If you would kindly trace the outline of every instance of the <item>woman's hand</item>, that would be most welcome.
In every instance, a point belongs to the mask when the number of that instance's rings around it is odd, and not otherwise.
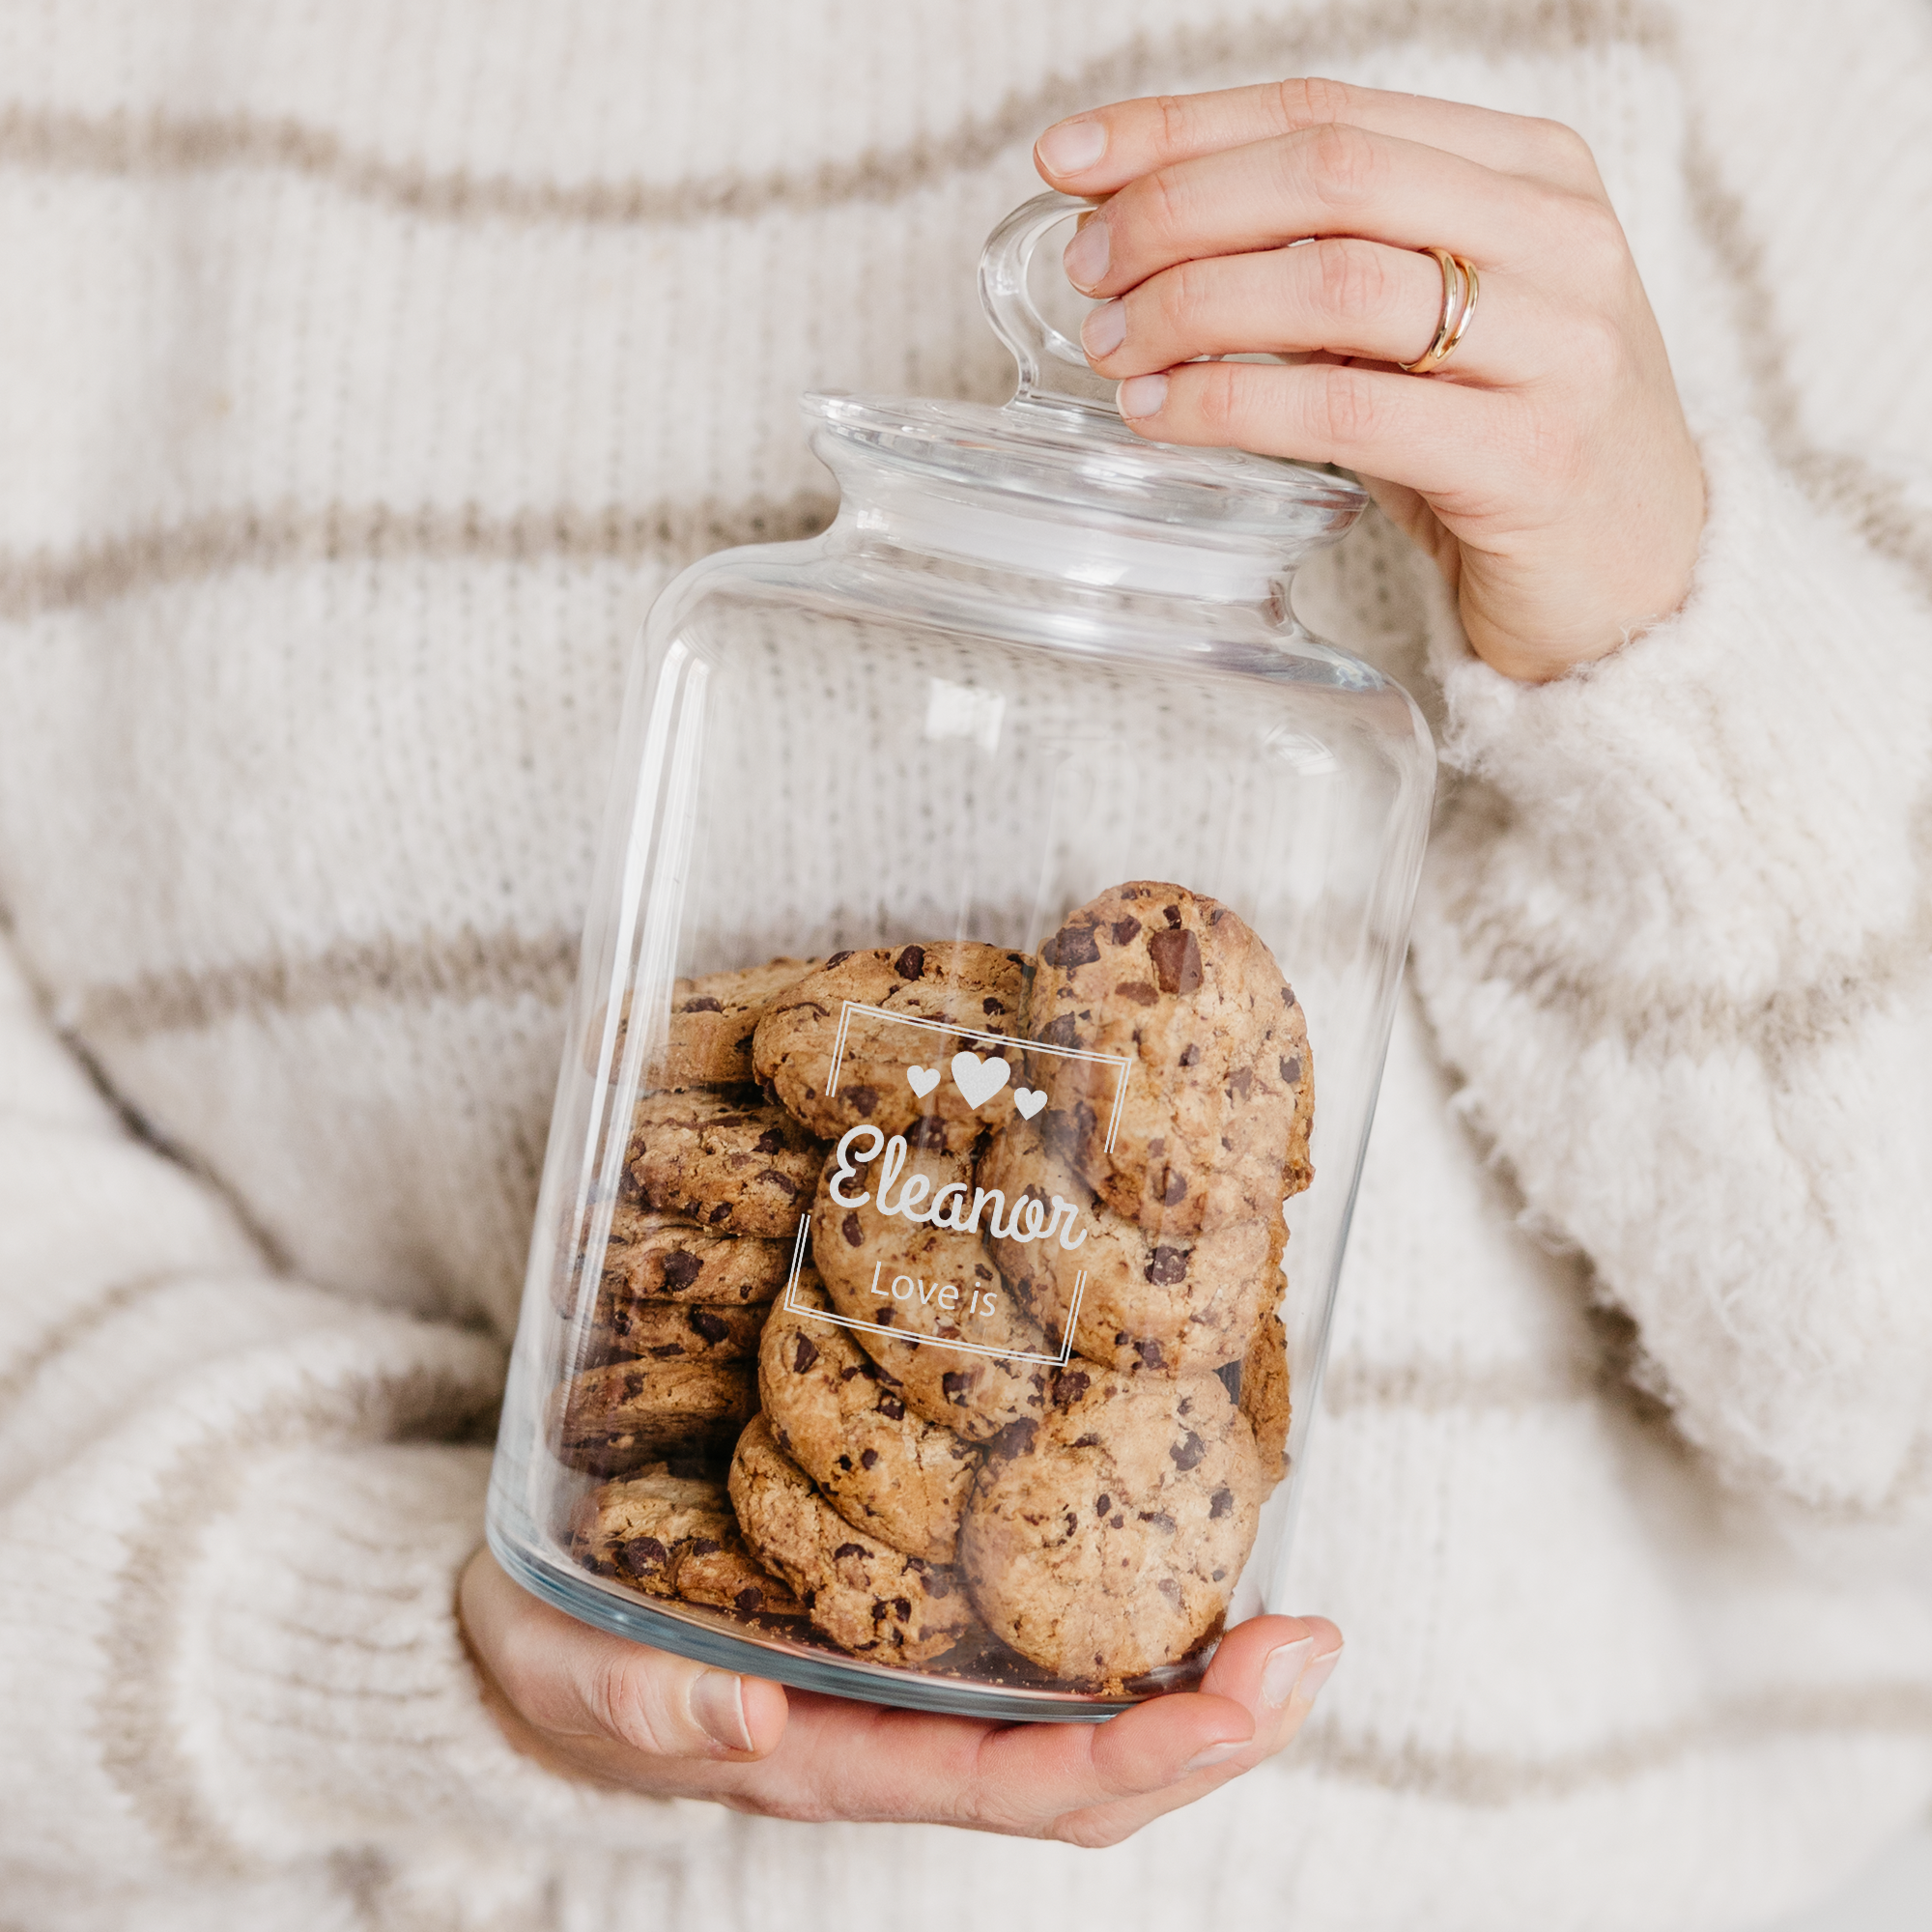
[[[1539,681],[1604,655],[1682,602],[1704,521],[1703,478],[1654,316],[1587,146],[1567,128],[1449,102],[1310,80],[1107,106],[1056,125],[1037,144],[1037,166],[1054,187],[1105,201],[1065,251],[1074,286],[1109,300],[1088,317],[1082,339],[1095,369],[1122,380],[1122,413],[1148,438],[1337,463],[1361,472],[1383,510],[1434,557],[1456,594],[1470,645],[1500,672]],[[1429,245],[1467,258],[1480,272],[1480,298],[1462,344],[1435,376],[1403,373],[1431,347],[1443,307],[1442,276]],[[1192,361],[1243,351],[1313,355],[1299,366]]]
[[[1198,1690],[1160,1697],[1102,1724],[1009,1725],[903,1712],[797,1691],[636,1645],[582,1625],[521,1590],[484,1549],[468,1566],[460,1592],[461,1618],[494,1713],[516,1747],[562,1774],[651,1793],[709,1799],[745,1811],[793,1819],[926,1822],[1097,1846],[1117,1843],[1155,1817],[1206,1795],[1289,1744],[1340,1656],[1340,1633],[1323,1619],[1254,1618],[1221,1643]]]

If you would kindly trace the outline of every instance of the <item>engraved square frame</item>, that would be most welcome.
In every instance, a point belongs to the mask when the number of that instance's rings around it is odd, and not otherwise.
[[[1103,1151],[1113,1151],[1134,1064],[1130,1056],[1106,1054],[966,1028],[952,1022],[894,1012],[848,999],[842,1005],[825,1089],[828,1098],[836,1094],[849,1027],[855,1014],[924,1032],[1009,1048],[1110,1065],[1118,1072]],[[1008,1350],[989,1345],[920,1336],[880,1323],[800,1305],[794,1295],[810,1231],[811,1210],[800,1219],[782,1303],[786,1312],[807,1321],[820,1321],[862,1333],[873,1333],[914,1347],[926,1347],[1062,1368],[1068,1364],[1087,1271],[1078,1271],[1065,1321],[1062,1346],[1058,1354]]]

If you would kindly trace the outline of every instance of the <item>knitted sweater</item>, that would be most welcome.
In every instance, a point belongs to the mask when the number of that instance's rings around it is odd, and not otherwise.
[[[1931,13],[1914,0],[450,0],[283,9],[231,0],[0,5],[0,1922],[70,1927],[829,1928],[901,1914],[921,1925],[1295,1926],[1298,1932],[1690,1932],[1751,1922],[1831,1886],[1932,1797],[1932,1610],[1910,1577],[1932,1507],[1932,366],[1910,347],[1929,302]],[[832,508],[793,407],[808,386],[998,398],[1008,379],[972,290],[980,238],[1034,183],[1033,135],[1081,103],[1308,71],[1563,118],[1591,139],[1656,303],[1707,460],[1711,522],[1684,611],[1594,669],[1532,690],[1472,661],[1433,575],[1373,516],[1297,586],[1304,617],[1403,677],[1431,710],[1450,766],[1359,1209],[1296,1553],[1297,1603],[1344,1625],[1350,1657],[1293,1753],[1106,1855],[895,1827],[793,1827],[566,1784],[513,1754],[484,1714],[451,1612],[454,1577],[474,1544],[624,660],[656,590],[704,550],[816,529]]]

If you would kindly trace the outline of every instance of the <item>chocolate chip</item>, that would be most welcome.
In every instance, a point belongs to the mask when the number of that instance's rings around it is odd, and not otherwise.
[[[1073,1013],[1065,1013],[1050,1022],[1040,1029],[1035,1036],[1041,1043],[1068,1047],[1077,1045],[1077,1022]]]
[[[912,1608],[909,1599],[901,1597],[894,1600],[893,1608],[897,1620],[903,1623],[909,1620]]]
[[[978,1378],[978,1370],[948,1372],[942,1375],[941,1380],[944,1397],[949,1404],[963,1406]]]
[[[1191,1042],[1182,1051],[1179,1057],[1179,1065],[1185,1067],[1197,1065],[1202,1057],[1199,1045]]]
[[[814,1344],[803,1332],[794,1335],[794,1346],[792,1365],[793,1373],[806,1374],[819,1358],[819,1351]]]
[[[1170,904],[1162,909],[1163,915],[1167,922],[1170,928],[1179,928],[1182,923],[1182,916],[1178,905]]]
[[[1226,1389],[1231,1403],[1238,1404],[1242,1378],[1242,1363],[1237,1360],[1221,1365],[1214,1372]]]
[[[944,1119],[936,1115],[922,1115],[907,1127],[905,1138],[909,1149],[915,1151],[944,1151],[946,1148],[947,1124]]]
[[[1125,917],[1114,923],[1110,929],[1110,935],[1115,947],[1125,947],[1142,931],[1141,922],[1131,917]]]
[[[1234,1506],[1234,1499],[1231,1490],[1223,1486],[1215,1492],[1210,1500],[1210,1520],[1216,1520],[1231,1514]]]
[[[1070,1446],[1075,1449],[1099,1446],[1100,1436],[1095,1433],[1088,1433],[1075,1439]]]
[[[1279,1062],[1279,1071],[1284,1083],[1292,1087],[1299,1083],[1302,1073],[1302,1062],[1299,1055],[1282,1057]]]
[[[1160,989],[1164,993],[1185,995],[1197,990],[1205,980],[1198,939],[1192,932],[1184,930],[1156,932],[1148,939],[1149,952],[1153,961]]]
[[[795,1199],[799,1191],[799,1184],[795,1179],[775,1168],[767,1168],[753,1177],[754,1182],[770,1183],[775,1186],[788,1198]]]
[[[666,1286],[673,1290],[682,1290],[690,1287],[701,1273],[702,1264],[698,1257],[678,1249],[665,1257],[662,1264],[662,1277]]]
[[[894,970],[902,979],[911,981],[922,978],[924,966],[925,954],[923,946],[909,945],[902,950],[893,962]]]
[[[1193,1469],[1202,1460],[1206,1452],[1205,1445],[1197,1435],[1189,1431],[1179,1442],[1172,1446],[1168,1453],[1179,1469],[1183,1472]]]
[[[862,1246],[864,1241],[864,1229],[859,1212],[855,1209],[847,1213],[841,1224],[841,1234],[848,1244],[856,1248]]]
[[[1003,1427],[985,1444],[988,1455],[1007,1461],[1029,1452],[1032,1448],[1037,1426],[1037,1422],[1030,1418],[1020,1418]]]
[[[1091,1385],[1092,1378],[1083,1371],[1067,1369],[1060,1371],[1055,1377],[1052,1397],[1055,1406],[1064,1411],[1084,1397]]]
[[[1178,1583],[1172,1578],[1161,1578],[1155,1586],[1178,1609],[1181,1604],[1181,1594]]]
[[[1069,969],[1098,961],[1099,950],[1092,924],[1068,923],[1040,948],[1040,957],[1045,964],[1063,969]]]
[[[906,1412],[904,1403],[897,1397],[888,1392],[881,1395],[877,1404],[878,1411],[890,1420],[902,1420]]]
[[[1163,1358],[1161,1345],[1156,1340],[1146,1340],[1136,1345],[1135,1350],[1145,1368],[1157,1371],[1163,1367]]]
[[[700,1536],[694,1539],[691,1545],[691,1553],[697,1556],[704,1556],[716,1553],[723,1548],[722,1544],[713,1539]]]
[[[719,1316],[704,1308],[692,1309],[689,1315],[689,1325],[705,1341],[715,1346],[724,1343],[729,1335],[729,1327]]]
[[[618,1554],[619,1563],[634,1576],[643,1576],[648,1572],[662,1567],[668,1560],[669,1552],[664,1544],[651,1537],[640,1537],[629,1541],[623,1545]]]
[[[720,1012],[724,1010],[722,1003],[715,998],[706,996],[694,999],[684,1004],[677,1010],[684,1013],[702,1012]]]
[[[868,1471],[875,1466],[879,1459],[877,1450],[871,1448],[867,1448],[861,1452],[860,1466]]]
[[[1281,989],[1282,996],[1285,1008],[1293,1009],[1297,1003],[1296,998],[1292,987],[1284,983]]]
[[[722,1203],[715,1207],[708,1217],[710,1224],[715,1225],[728,1219],[732,1210],[730,1203]]]
[[[851,1107],[862,1117],[868,1117],[877,1105],[880,1097],[878,1090],[867,1084],[859,1084],[844,1089],[844,1096]]]
[[[989,996],[982,1000],[982,1011],[988,1015],[996,1015],[1005,1013],[1008,1009],[1005,1004],[997,998]]]
[[[748,1585],[737,1593],[734,1602],[741,1614],[753,1615],[762,1609],[764,1600],[762,1591],[757,1585]]]
[[[1227,1087],[1228,1095],[1232,1099],[1245,1100],[1249,1095],[1253,1078],[1252,1069],[1241,1066],[1231,1073]]]
[[[859,1544],[848,1542],[837,1547],[833,1552],[835,1562],[849,1555],[864,1557],[867,1553],[865,1547]]]
[[[785,1134],[777,1127],[768,1129],[760,1136],[753,1149],[754,1152],[769,1156],[782,1152],[785,1148]]]
[[[1139,1520],[1149,1523],[1171,1534],[1177,1529],[1176,1520],[1169,1515],[1163,1512],[1139,1512]]]
[[[1157,1003],[1160,996],[1155,986],[1149,981],[1122,981],[1114,988],[1115,995],[1139,1006],[1150,1007]]]
[[[829,970],[838,966],[854,955],[851,950],[837,952],[826,959],[823,966],[820,970]]]
[[[1186,1175],[1178,1169],[1170,1168],[1167,1172],[1162,1197],[1164,1204],[1170,1206],[1178,1205],[1186,1198],[1189,1183]]]
[[[842,1455],[838,1458],[837,1467],[849,1474],[854,1466],[849,1456]]]

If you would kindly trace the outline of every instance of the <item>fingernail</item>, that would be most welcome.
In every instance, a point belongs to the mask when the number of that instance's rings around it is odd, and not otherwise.
[[[1082,172],[1096,163],[1106,150],[1107,136],[1105,127],[1098,121],[1076,119],[1058,124],[1041,135],[1037,144],[1037,155],[1050,172],[1064,176]]]
[[[1311,1660],[1301,1673],[1293,1693],[1298,1701],[1311,1704],[1342,1660],[1343,1648],[1339,1645],[1335,1650]]]
[[[1262,1692],[1264,1700],[1270,1708],[1281,1709],[1289,1702],[1313,1652],[1313,1640],[1312,1636],[1277,1648],[1267,1655],[1262,1676]]]
[[[1167,396],[1170,379],[1164,374],[1137,376],[1122,382],[1117,391],[1117,405],[1123,418],[1132,419],[1150,416],[1159,412]]]
[[[1207,1747],[1184,1764],[1181,1775],[1185,1776],[1225,1762],[1247,1747],[1247,1741],[1222,1743]]]
[[[1110,241],[1107,224],[1103,218],[1095,217],[1085,224],[1068,243],[1063,254],[1063,268],[1069,281],[1076,287],[1085,290],[1097,283],[1106,273],[1110,256]]]
[[[735,1751],[750,1751],[753,1745],[744,1708],[743,1680],[736,1674],[708,1668],[693,1681],[689,1694],[689,1707],[692,1717],[708,1737],[723,1747]]]
[[[1123,303],[1117,298],[1106,302],[1090,313],[1081,328],[1081,341],[1090,357],[1101,359],[1114,353],[1124,340],[1126,326]]]

